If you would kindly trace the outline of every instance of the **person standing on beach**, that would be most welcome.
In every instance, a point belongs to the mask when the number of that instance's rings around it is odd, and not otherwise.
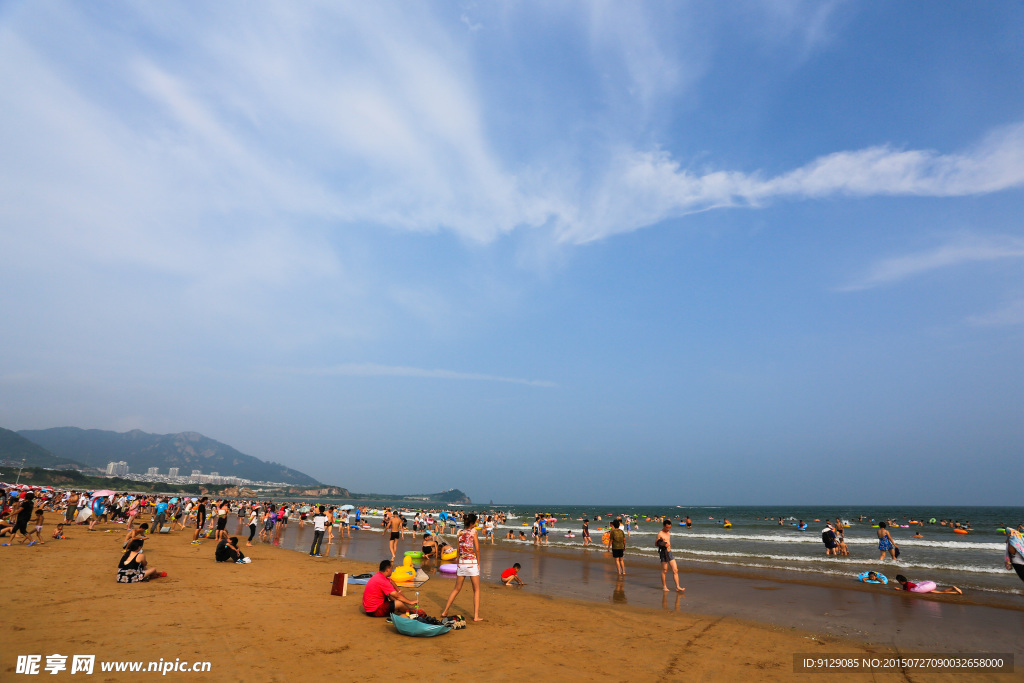
[[[246,545],[251,548],[252,545],[252,541],[256,533],[259,519],[259,506],[255,505],[250,507],[248,517],[249,537]]]
[[[348,510],[342,510],[340,517],[339,537],[347,537],[351,538],[351,534],[350,519]]]
[[[260,540],[266,542],[270,540],[275,522],[275,514],[269,505],[265,510],[262,518],[263,522],[263,527],[260,532]]]
[[[880,554],[880,561],[884,561],[886,552],[890,553],[895,562],[897,559],[896,552],[898,547],[893,539],[887,527],[887,523],[880,520],[877,535],[879,540],[878,547]]]
[[[215,536],[216,540],[220,541],[228,539],[228,533],[226,529],[230,510],[230,503],[224,498],[216,507],[217,516],[216,525],[216,532]]]
[[[836,540],[837,546],[835,555],[849,556],[849,550],[845,540],[845,526],[840,518],[836,517],[834,528],[836,535]]]
[[[671,531],[672,523],[670,519],[666,518],[663,521],[663,529],[657,534],[656,541],[656,545],[658,549],[661,566],[661,578],[664,592],[669,592],[666,581],[666,576],[668,568],[672,569],[674,579],[677,592],[685,592],[684,588],[680,587],[678,575],[678,569],[676,561],[671,551]]]
[[[624,558],[624,553],[626,546],[626,538],[624,533],[620,527],[622,523],[617,519],[612,522],[612,528],[609,532],[610,546],[613,559],[614,557],[618,575],[625,575]]]
[[[390,533],[389,540],[389,547],[392,557],[392,562],[394,561],[397,553],[397,549],[398,541],[402,534],[402,521],[399,515],[395,514],[390,516],[387,521],[387,529]]]
[[[464,516],[464,527],[458,534],[457,546],[458,550],[458,566],[455,586],[448,599],[444,609],[441,614],[442,617],[448,616],[448,611],[464,585],[465,578],[469,577],[473,586],[474,621],[482,621],[479,615],[480,589],[479,571],[479,542],[475,526],[477,519],[476,513],[469,513]]]
[[[74,521],[76,510],[77,512],[77,505],[79,498],[79,492],[72,490],[70,496],[67,501],[67,506],[65,514],[65,521],[70,524]]]
[[[1004,562],[1006,569],[1015,571],[1020,579],[1024,582],[1024,540],[1019,530],[1015,530],[1005,526],[1007,537],[1006,549],[1004,557]]]
[[[336,507],[332,506],[328,509],[327,516],[327,527],[328,537],[327,541],[329,545],[333,542],[334,530],[335,526],[338,526],[339,530],[339,537],[340,535],[340,516],[336,511]]]
[[[589,529],[589,519],[585,517],[582,524],[582,529],[583,545],[585,546],[591,544],[591,537]]]
[[[164,497],[158,497],[155,509],[155,514],[153,527],[154,533],[159,533],[165,524],[168,505],[167,499]]]
[[[192,544],[199,544],[199,538],[206,521],[206,505],[207,498],[203,497],[196,505],[194,510],[196,514],[196,528],[193,539]]]
[[[326,528],[327,516],[325,513],[325,508],[322,504],[313,518],[314,532],[314,536],[309,556],[321,557],[321,546]]]

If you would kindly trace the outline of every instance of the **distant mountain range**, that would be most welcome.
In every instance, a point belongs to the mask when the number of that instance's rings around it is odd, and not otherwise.
[[[4,428],[0,428],[0,461],[6,461],[9,465],[17,467],[23,464],[25,468],[39,467],[55,469],[75,469],[83,467],[82,463],[66,458],[60,458],[45,448],[15,432]]]
[[[54,458],[53,463],[33,462],[39,466],[51,467],[55,464],[71,462],[102,469],[111,461],[126,461],[132,473],[145,473],[149,467],[158,467],[161,474],[166,474],[169,467],[178,467],[182,476],[188,476],[194,468],[206,474],[217,472],[222,476],[234,476],[256,481],[272,481],[303,486],[315,486],[320,482],[306,474],[277,463],[267,462],[242,453],[227,445],[194,432],[160,435],[135,430],[124,433],[91,429],[87,430],[73,427],[62,427],[40,430],[2,431],[21,437],[42,448],[32,456],[43,460],[45,452]],[[0,449],[0,458],[13,459]],[[20,452],[26,452],[25,447],[12,444]]]

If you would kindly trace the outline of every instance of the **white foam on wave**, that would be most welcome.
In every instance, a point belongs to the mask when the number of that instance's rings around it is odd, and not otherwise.
[[[872,562],[864,558],[787,555],[767,553],[750,553],[704,550],[688,548],[673,548],[673,553],[680,559],[690,559],[739,566],[794,570],[802,566],[813,572],[829,572],[830,567],[839,566],[861,567]],[[903,558],[891,566],[900,569],[912,569],[935,570],[980,574],[1003,575],[1007,573],[1001,565],[985,566],[969,564],[913,561]],[[627,548],[627,554],[649,557],[654,557],[658,551],[654,548],[633,547]],[[583,549],[581,544],[564,541],[553,541],[544,545],[556,547]],[[600,544],[595,544],[588,547],[594,550],[607,551],[606,547]],[[768,564],[764,562],[775,562],[780,564]]]

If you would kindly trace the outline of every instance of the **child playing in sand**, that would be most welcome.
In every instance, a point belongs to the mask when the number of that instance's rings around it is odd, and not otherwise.
[[[127,549],[127,548],[131,542],[137,539],[144,541],[145,539],[146,533],[149,527],[148,523],[143,523],[136,529],[128,529],[123,545],[123,549]]]
[[[501,575],[501,581],[505,586],[509,586],[515,584],[522,586],[526,585],[517,574],[521,567],[520,563],[515,563],[512,567],[503,571]]]
[[[32,533],[34,533],[36,537],[35,543],[43,544],[41,533],[43,528],[44,518],[44,510],[40,508],[35,511],[34,531],[29,533],[28,537],[31,537]]]
[[[56,540],[64,539],[63,531],[64,525],[63,523],[58,523],[52,534],[52,539],[58,539]]]

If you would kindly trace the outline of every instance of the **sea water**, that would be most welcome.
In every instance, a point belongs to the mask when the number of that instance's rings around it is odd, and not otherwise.
[[[498,530],[499,539],[509,529],[530,531],[535,513],[549,513],[559,521],[549,526],[549,545],[583,550],[580,518],[587,515],[596,551],[602,551],[601,536],[617,515],[628,515],[640,527],[631,531],[626,554],[657,557],[654,541],[665,517],[672,519],[673,555],[680,561],[846,576],[869,570],[881,571],[891,577],[900,572],[913,580],[932,580],[942,585],[955,585],[967,589],[1024,594],[1024,586],[1014,572],[1004,569],[1006,535],[996,529],[1024,523],[1024,507],[826,507],[754,506],[704,507],[604,506],[510,506],[494,506],[517,516]],[[826,522],[838,518],[851,524],[843,531],[851,555],[844,557],[827,557],[821,535]],[[902,525],[912,520],[924,520],[924,526],[891,526],[890,532],[901,552],[898,562],[879,560],[877,521],[891,519]],[[973,530],[967,535],[954,533],[952,527],[938,524],[943,519],[970,523]],[[679,523],[689,515],[694,526],[687,528]],[[802,532],[794,526],[801,520],[809,526]],[[731,528],[723,528],[724,519],[733,523]],[[918,532],[923,539],[912,538]]]
[[[914,581],[933,580],[941,586],[952,585],[968,590],[1024,595],[1024,583],[1003,565],[1007,537],[996,529],[1024,523],[1024,507],[1001,507],[731,506],[538,506],[506,504],[455,506],[447,509],[486,515],[500,510],[511,517],[495,529],[497,544],[532,548],[531,528],[535,515],[542,513],[558,521],[548,525],[548,546],[571,553],[602,553],[607,551],[600,538],[617,514],[628,516],[638,524],[629,534],[626,555],[654,559],[658,556],[654,541],[665,517],[672,519],[672,549],[678,562],[721,567],[790,571],[811,579],[814,575],[853,579],[860,572],[874,570],[891,577],[900,572]],[[849,557],[827,557],[820,535],[826,521],[834,521],[837,517],[852,524],[844,530]],[[925,521],[924,526],[891,526],[890,531],[902,553],[895,564],[887,553],[884,562],[879,560],[877,521],[894,519],[897,525],[907,524],[912,519]],[[375,510],[363,517],[378,530],[384,503],[360,501],[356,504]],[[953,533],[952,527],[929,523],[930,519],[969,522],[973,530],[967,535]],[[593,545],[584,547],[580,519],[588,516]],[[508,530],[526,532],[527,541],[503,539]],[[808,525],[807,531],[798,531],[794,525],[801,520]],[[687,515],[692,519],[692,528],[680,525]],[[719,524],[728,518],[731,529]],[[404,513],[410,524],[414,513]],[[919,531],[923,539],[911,538]]]

